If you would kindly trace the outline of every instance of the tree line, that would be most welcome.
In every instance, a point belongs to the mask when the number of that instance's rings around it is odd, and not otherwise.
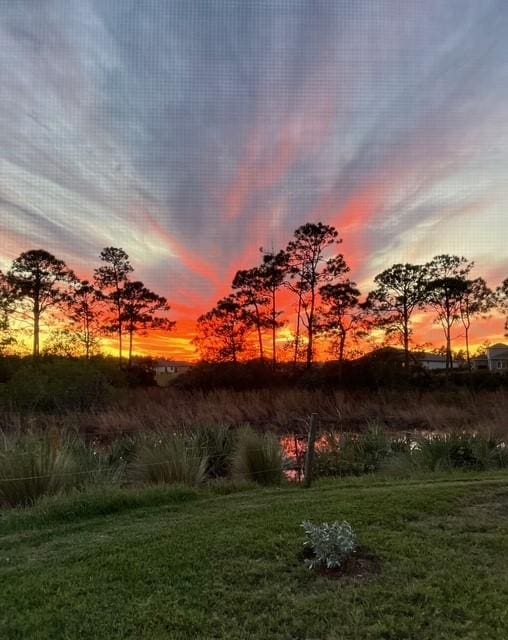
[[[231,292],[198,318],[194,345],[204,362],[234,362],[254,358],[276,365],[280,358],[311,367],[316,355],[316,341],[325,341],[332,356],[340,365],[360,342],[377,330],[381,330],[389,340],[395,339],[403,347],[405,366],[410,364],[414,317],[417,312],[431,313],[434,322],[442,326],[447,369],[452,368],[452,338],[457,325],[462,327],[467,362],[470,367],[469,335],[472,323],[497,309],[507,317],[505,328],[508,332],[508,277],[493,291],[481,277],[472,278],[473,262],[455,255],[438,255],[426,264],[396,264],[375,276],[373,289],[363,296],[350,275],[350,268],[339,249],[342,241],[335,227],[319,222],[302,224],[284,249],[268,251],[261,248],[259,265],[236,272],[231,284]],[[0,271],[0,352],[13,345],[22,327],[31,332],[33,357],[38,358],[41,352],[41,321],[46,320],[56,328],[45,341],[46,347],[72,355],[79,353],[88,359],[97,352],[103,335],[116,336],[120,364],[126,348],[128,365],[132,364],[134,336],[153,328],[171,332],[175,323],[168,318],[169,305],[166,299],[132,277],[133,268],[126,252],[120,248],[106,246],[99,255],[100,264],[94,270],[91,280],[82,280],[60,259],[40,248],[19,254],[5,274]],[[280,346],[279,331],[284,328],[288,337]]]
[[[453,367],[452,342],[454,329],[459,323],[464,333],[467,364],[471,366],[469,337],[472,321],[486,316],[496,308],[508,317],[508,278],[493,291],[483,278],[470,276],[474,263],[463,257],[445,254],[436,256],[426,264],[395,264],[374,277],[374,288],[363,297],[356,284],[350,277],[350,269],[338,246],[343,242],[335,227],[320,222],[304,224],[296,229],[286,248],[276,252],[261,250],[260,264],[251,268],[238,271],[233,279],[230,294],[220,299],[212,309],[197,319],[197,334],[194,341],[202,360],[210,362],[236,362],[252,356],[255,343],[258,359],[276,364],[278,359],[277,331],[286,326],[291,337],[283,347],[294,363],[303,362],[311,368],[316,352],[316,339],[325,339],[332,354],[339,363],[344,361],[349,347],[364,338],[375,329],[382,330],[388,338],[394,338],[403,346],[405,366],[409,368],[414,317],[417,312],[432,313],[433,321],[442,327],[445,343],[446,369]],[[290,327],[285,304],[280,303],[285,291],[292,299],[293,319]],[[270,335],[270,353],[267,359],[266,334]],[[508,332],[508,318],[504,328]]]
[[[125,251],[115,247],[105,247],[100,254],[100,266],[94,269],[92,280],[79,279],[63,260],[42,249],[36,249],[21,253],[13,262],[6,273],[0,272],[0,351],[16,343],[16,335],[20,328],[28,328],[32,337],[32,356],[37,359],[41,353],[41,323],[45,319],[61,329],[52,333],[53,338],[68,355],[79,353],[88,359],[97,352],[102,335],[113,335],[117,337],[119,361],[122,365],[125,336],[127,340],[128,366],[132,363],[134,335],[153,328],[169,331],[176,325],[166,316],[170,308],[166,298],[150,290],[141,281],[132,279],[133,268]]]

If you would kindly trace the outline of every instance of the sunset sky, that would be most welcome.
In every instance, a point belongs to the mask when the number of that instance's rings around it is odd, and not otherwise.
[[[116,245],[126,249],[140,279],[170,300],[177,329],[170,339],[154,335],[144,340],[142,348],[180,358],[188,356],[196,317],[227,292],[235,270],[256,265],[260,247],[282,249],[298,224],[317,220],[337,226],[343,241],[342,250],[352,269],[351,276],[367,293],[374,275],[396,262],[420,262],[440,253],[457,253],[476,261],[478,271],[494,287],[508,275],[508,2],[498,0],[0,0],[0,268],[5,269],[21,251],[41,247],[66,260],[82,277],[90,276],[103,246]],[[503,322],[497,317],[476,326],[472,341],[502,339]],[[422,322],[417,338],[442,343],[441,330]]]

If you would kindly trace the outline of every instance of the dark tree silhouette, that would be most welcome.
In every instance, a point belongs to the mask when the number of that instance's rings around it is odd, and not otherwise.
[[[102,298],[109,304],[110,310],[114,313],[114,318],[111,324],[112,329],[117,333],[118,339],[118,349],[120,365],[122,361],[123,351],[122,338],[123,340],[123,320],[124,288],[129,279],[129,275],[133,270],[129,261],[129,257],[123,249],[112,247],[105,247],[100,254],[100,260],[106,264],[94,270],[94,280],[96,288],[101,291]]]
[[[469,371],[471,369],[469,335],[472,319],[480,317],[486,317],[490,310],[495,306],[496,302],[494,293],[487,285],[483,278],[477,278],[473,280],[467,280],[460,303],[460,316],[465,332],[465,342],[466,360]]]
[[[336,352],[341,370],[344,358],[347,339],[354,332],[360,328],[363,320],[363,311],[359,304],[360,291],[356,287],[356,283],[349,280],[333,284],[326,284],[319,289],[323,305],[320,313],[319,330],[336,343]]]
[[[0,271],[0,355],[6,347],[13,344],[15,340],[10,331],[10,323],[12,314],[14,311],[14,300],[11,288],[8,283],[6,275]]]
[[[234,298],[250,321],[257,334],[260,360],[264,361],[263,329],[270,326],[270,318],[267,306],[270,302],[270,298],[267,293],[262,271],[258,266],[247,270],[241,270],[237,272],[233,280],[232,286]]]
[[[508,278],[506,278],[500,286],[496,290],[496,298],[497,306],[501,312],[505,315],[505,334],[508,338]]]
[[[341,254],[326,258],[326,250],[341,243],[336,229],[332,226],[319,222],[305,224],[296,229],[293,240],[289,242],[286,251],[288,255],[289,273],[292,283],[288,284],[298,297],[297,324],[295,346],[295,361],[298,353],[300,334],[300,320],[304,324],[307,330],[306,364],[308,368],[312,365],[314,346],[314,337],[316,329],[316,312],[318,300],[318,291],[321,285],[336,278],[341,277],[349,270]]]
[[[128,358],[128,365],[131,366],[132,362],[133,337],[135,333],[145,333],[148,328],[156,328],[169,331],[175,326],[175,322],[171,321],[165,317],[156,314],[169,311],[170,308],[166,299],[150,290],[141,281],[127,281],[124,285],[122,293],[122,305],[120,321],[129,335]]]
[[[68,316],[74,330],[73,332],[78,342],[82,347],[84,351],[85,357],[88,360],[99,342],[99,337],[102,331],[102,321],[103,317],[102,308],[102,297],[100,291],[96,289],[92,283],[87,280],[83,280],[75,283],[72,294],[70,295],[67,306]]]
[[[427,269],[424,265],[402,264],[396,264],[374,277],[376,287],[367,297],[365,308],[372,316],[374,325],[384,328],[388,335],[399,334],[404,350],[405,371],[409,371],[411,326],[411,319],[414,312],[424,304],[428,294],[427,279]]]
[[[426,266],[428,273],[426,304],[436,312],[435,322],[441,324],[445,336],[446,366],[447,371],[453,367],[453,363],[451,342],[452,338],[451,334],[453,326],[461,317],[461,306],[467,287],[467,277],[475,264],[462,257],[443,254],[435,257]]]
[[[230,362],[237,363],[241,355],[245,353],[248,348],[247,339],[252,327],[251,317],[246,313],[232,295],[219,300],[213,309],[199,317],[197,323],[197,334],[193,342],[197,348],[203,361],[218,362]]]
[[[284,325],[279,319],[282,312],[277,309],[277,293],[284,283],[287,274],[288,266],[288,254],[282,250],[277,253],[271,252],[265,252],[261,248],[262,256],[262,263],[260,269],[264,290],[268,293],[270,300],[270,323],[272,342],[272,363],[274,367],[277,361],[276,338],[276,330]]]
[[[12,265],[7,274],[7,281],[14,299],[18,303],[23,317],[28,318],[32,326],[33,336],[33,357],[37,358],[40,353],[40,327],[41,319],[48,309],[61,307],[68,298],[70,285],[75,281],[75,276],[63,261],[43,249],[26,251],[13,261]]]

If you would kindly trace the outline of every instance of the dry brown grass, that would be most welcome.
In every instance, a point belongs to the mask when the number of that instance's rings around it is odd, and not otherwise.
[[[420,430],[449,431],[462,429],[479,431],[503,438],[508,435],[508,391],[472,393],[466,391],[437,393],[395,392],[346,394],[342,392],[329,393],[297,389],[287,390],[237,392],[229,391],[197,392],[179,391],[172,389],[134,390],[120,402],[98,413],[74,413],[61,416],[25,416],[4,414],[0,416],[0,429],[9,431],[41,426],[72,429],[86,435],[107,437],[150,430],[174,429],[220,425],[240,426],[248,424],[256,428],[275,430],[281,433],[304,431],[306,418],[313,412],[320,414],[327,428],[351,431],[361,431],[374,421],[393,431]]]

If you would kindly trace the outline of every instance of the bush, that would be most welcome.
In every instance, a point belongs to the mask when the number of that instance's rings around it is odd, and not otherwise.
[[[110,485],[119,484],[123,476],[127,461],[117,454],[117,448],[114,443],[109,450],[101,447],[90,446],[79,438],[75,438],[70,442],[69,447],[74,458],[75,464],[79,472],[73,485],[80,488],[90,485],[105,484]]]
[[[385,464],[387,459],[397,454],[408,452],[410,447],[409,441],[405,439],[389,437],[383,426],[371,422],[365,434],[338,434],[331,432],[325,434],[323,446],[317,451],[315,465],[315,476],[338,476],[359,475],[379,471]]]
[[[268,433],[262,434],[256,432],[249,427],[244,427],[238,431],[232,463],[232,475],[234,480],[245,481],[253,481],[259,484],[266,485],[280,484],[284,478],[283,467],[283,458],[281,448],[277,437],[273,434]]]
[[[203,483],[206,477],[207,455],[197,446],[196,441],[185,434],[160,432],[139,440],[130,470],[130,475],[133,480],[142,483],[172,483],[189,485],[193,486]]]
[[[316,450],[313,471],[314,477],[323,477],[330,476],[334,477],[353,476],[359,476],[365,472],[365,466],[363,461],[358,459],[355,441],[355,436],[348,434],[338,434],[331,432],[325,434],[320,447]]]
[[[112,396],[112,388],[105,376],[92,365],[78,360],[53,360],[49,359],[23,365],[16,371],[8,382],[3,386],[1,404],[4,409],[23,412],[52,412],[61,413],[69,411],[77,411],[92,410],[102,407]]]
[[[413,453],[422,468],[432,471],[439,471],[453,469],[470,469],[483,470],[490,467],[495,466],[496,443],[481,436],[462,434],[437,434],[429,437],[420,439]]]
[[[224,478],[228,476],[231,470],[231,464],[234,445],[233,431],[226,426],[213,426],[202,428],[196,431],[195,436],[196,446],[207,455],[207,464],[206,471],[207,477],[211,479]]]
[[[229,389],[239,391],[248,391],[259,389],[287,387],[298,374],[294,369],[283,364],[279,364],[275,369],[260,361],[251,361],[243,363],[198,363],[187,372],[177,377],[172,385],[179,389],[210,391],[220,389]]]
[[[13,436],[2,435],[0,442],[0,501],[10,506],[27,505],[32,504],[41,496],[55,494],[79,481],[76,462],[71,445],[68,440],[54,433],[26,433]]]
[[[304,543],[304,547],[311,550],[313,557],[305,561],[310,569],[325,567],[328,569],[333,569],[340,568],[344,561],[354,552],[358,545],[356,535],[348,521],[340,522],[336,521],[331,523],[314,524],[308,521],[303,521],[302,526],[308,538]]]

